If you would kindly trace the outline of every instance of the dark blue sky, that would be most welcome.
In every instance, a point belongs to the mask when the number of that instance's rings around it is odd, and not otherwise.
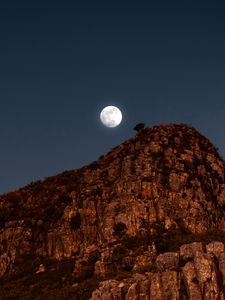
[[[0,59],[0,193],[10,191],[46,176],[54,175],[65,170],[77,168],[94,160],[118,144],[135,135],[133,128],[139,121],[151,126],[161,123],[188,123],[205,135],[219,148],[221,156],[225,158],[225,128],[224,124],[225,108],[225,1],[210,0],[146,1],[24,1],[12,1],[0,5],[0,34],[1,38]],[[113,129],[104,128],[99,122],[99,114],[104,105],[118,105],[122,110],[124,118],[120,126]]]

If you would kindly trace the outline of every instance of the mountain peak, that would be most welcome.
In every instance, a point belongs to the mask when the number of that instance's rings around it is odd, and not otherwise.
[[[178,251],[185,241],[195,242],[202,241],[213,242],[211,232],[219,234],[219,239],[224,241],[225,175],[225,164],[210,141],[193,128],[184,124],[171,124],[139,129],[135,137],[126,141],[92,163],[77,170],[67,171],[59,175],[47,178],[43,181],[34,183],[13,193],[8,193],[0,197],[1,216],[0,227],[0,239],[5,242],[0,245],[0,254],[1,276],[11,276],[21,268],[24,257],[33,257],[32,266],[36,267],[35,260],[46,266],[39,272],[32,275],[37,281],[41,273],[50,272],[51,268],[60,269],[60,263],[65,262],[70,266],[66,276],[68,287],[71,281],[81,289],[80,284],[85,280],[114,278],[120,274],[128,278],[137,271],[138,259],[144,259],[144,269],[154,273],[148,257],[152,259],[169,251]],[[171,259],[177,260],[175,253]]]

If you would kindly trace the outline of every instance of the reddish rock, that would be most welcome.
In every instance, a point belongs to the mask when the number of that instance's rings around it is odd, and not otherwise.
[[[197,276],[195,269],[195,266],[193,262],[187,262],[182,271],[182,273],[184,280],[188,299],[193,300],[199,300],[203,299],[201,293],[200,287],[198,283]]]
[[[210,141],[191,127],[183,124],[177,125],[158,125],[152,128],[144,128],[133,138],[116,147],[93,163],[77,170],[67,171],[59,175],[35,182],[17,191],[0,196],[0,294],[3,299],[37,299],[41,295],[44,300],[51,297],[61,299],[139,299],[143,300],[172,299],[224,299],[225,271],[225,219],[224,215],[225,201],[225,164]],[[42,271],[37,273],[42,264]]]
[[[144,252],[143,255],[138,256],[135,261],[133,268],[133,271],[136,272],[141,272],[148,271],[152,268],[153,264],[153,258],[150,252]]]
[[[157,268],[160,272],[165,271],[173,270],[177,270],[179,265],[179,254],[174,252],[167,252],[163,254],[161,254],[156,258],[156,262]]]
[[[203,252],[203,250],[202,243],[198,242],[195,242],[191,244],[185,244],[180,247],[180,257],[184,260],[194,259],[196,252]]]
[[[224,244],[221,242],[215,241],[211,243],[210,243],[206,246],[207,252],[207,253],[211,253],[215,254],[218,259],[220,255],[220,254],[224,253]]]

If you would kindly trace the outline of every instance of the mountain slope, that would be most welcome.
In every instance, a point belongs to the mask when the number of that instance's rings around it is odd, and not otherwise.
[[[191,127],[184,124],[176,125],[158,125],[140,130],[135,137],[116,147],[93,163],[80,169],[66,172],[32,184],[13,193],[4,194],[0,198],[0,280],[0,299],[54,299],[90,299],[109,299],[113,295],[117,295],[117,299],[135,299],[142,293],[146,299],[202,299],[223,299],[223,268],[224,244],[225,240],[224,227],[225,190],[225,164],[210,141]],[[170,287],[166,287],[168,281],[173,283]],[[211,298],[207,298],[206,293],[211,293]],[[201,269],[205,261],[206,268]]]

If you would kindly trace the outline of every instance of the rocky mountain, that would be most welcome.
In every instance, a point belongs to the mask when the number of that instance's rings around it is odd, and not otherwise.
[[[225,216],[225,163],[209,140],[191,127],[184,124],[176,125],[172,124],[139,129],[135,137],[124,142],[90,165],[33,183],[14,192],[0,195],[0,300],[19,299],[43,299],[140,300],[176,300],[225,299]]]

